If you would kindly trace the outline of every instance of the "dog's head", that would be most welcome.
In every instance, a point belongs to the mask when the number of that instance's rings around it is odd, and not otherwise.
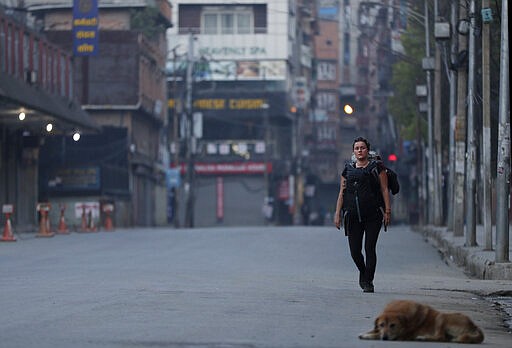
[[[381,340],[395,340],[400,337],[404,330],[406,324],[406,320],[405,316],[400,315],[396,314],[380,314],[375,320],[375,329],[379,334]]]

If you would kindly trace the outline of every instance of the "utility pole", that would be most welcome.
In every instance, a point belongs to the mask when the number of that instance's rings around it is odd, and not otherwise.
[[[466,239],[465,246],[476,246],[476,223],[475,208],[476,164],[476,148],[475,125],[474,103],[475,69],[475,29],[476,24],[475,19],[475,0],[470,0],[470,20],[469,37],[468,60],[468,88],[467,103],[468,107],[467,130],[467,145],[466,168]]]
[[[425,213],[425,207],[427,206],[426,199],[426,194],[427,190],[426,187],[425,166],[424,164],[425,154],[423,143],[421,128],[421,123],[419,115],[416,121],[416,133],[417,149],[418,155],[416,164],[419,171],[417,193],[418,191],[418,213],[419,225],[424,226],[428,220]]]
[[[181,102],[178,108],[177,87],[177,73],[176,75],[177,67],[177,55],[176,51],[178,47],[178,45],[172,49],[173,57],[173,76],[172,93],[174,101],[173,116],[173,131],[174,153],[174,165],[177,170],[181,169],[180,168],[179,155],[180,155],[179,132],[179,113],[181,113]],[[178,229],[180,225],[179,220],[179,209],[180,195],[178,191],[178,187],[177,185],[174,198],[175,202],[174,211],[174,227]]]
[[[193,33],[189,33],[187,57],[186,93],[186,140],[187,146],[186,157],[187,167],[186,172],[185,193],[186,199],[185,222],[185,226],[190,228],[194,227],[194,171],[193,154],[194,150],[193,127],[192,102],[193,84],[194,47],[194,38]]]
[[[485,250],[492,250],[492,193],[491,189],[492,185],[491,164],[491,132],[490,97],[490,27],[490,23],[482,23],[482,77],[483,111],[482,153],[482,162],[481,169],[483,184],[483,216],[485,239]],[[482,8],[488,8],[490,0],[482,0]]]
[[[429,67],[426,71],[427,95],[427,108],[428,130],[428,223],[430,224],[434,223],[434,213],[437,200],[437,193],[434,188],[434,180],[435,182],[434,173],[434,162],[433,135],[433,124],[432,101],[432,91],[431,70]],[[426,0],[424,4],[425,18],[425,51],[426,60],[430,60],[430,31],[428,5]]]
[[[467,71],[465,66],[465,62],[460,59],[456,62],[460,65],[458,67],[457,96],[457,114],[455,124],[455,171],[454,184],[453,235],[459,237],[464,235],[464,186],[465,164],[466,140],[466,113]],[[467,11],[465,1],[461,0],[459,5],[459,19],[464,20],[467,18]],[[461,33],[459,36],[459,52],[464,52],[467,48],[467,37]]]
[[[447,222],[448,230],[454,230],[454,203],[455,167],[455,129],[457,109],[457,72],[454,68],[450,68],[449,73],[450,98],[449,107],[450,124],[449,141],[449,168],[448,189]],[[452,32],[451,38],[450,55],[450,67],[457,58],[458,43],[458,39],[456,32]],[[458,3],[455,1],[451,1],[450,10],[450,16],[451,28],[456,28],[458,20]]]
[[[438,45],[440,44],[436,42],[435,47],[435,59],[434,82],[434,98],[433,133],[433,143],[432,152],[434,167],[434,186],[435,196],[433,220],[433,224],[438,226],[442,225],[442,208],[443,206],[441,178],[442,173],[441,166],[442,151],[441,122],[441,54]],[[438,23],[438,0],[434,0],[434,21]]]
[[[269,145],[270,140],[269,117],[268,110],[270,106],[267,101],[261,106],[263,110],[264,141],[265,145],[264,160],[265,164],[264,175],[264,190],[265,198],[264,198],[267,203],[270,198],[269,193],[269,173],[268,166],[269,168],[270,143]]]
[[[509,214],[510,192],[510,148],[511,144],[510,139],[510,105],[509,94],[510,90],[509,81],[509,51],[508,18],[508,5],[506,0],[502,2],[501,35],[500,74],[499,113],[498,142],[497,183],[496,187],[497,193],[497,214],[496,233],[497,237],[495,258],[496,262],[509,262]]]

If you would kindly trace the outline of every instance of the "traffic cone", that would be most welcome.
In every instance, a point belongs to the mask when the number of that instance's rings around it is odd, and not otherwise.
[[[105,220],[105,229],[106,231],[110,231],[114,230],[112,219],[109,212],[105,213],[107,214]]]
[[[57,229],[57,233],[60,234],[69,234],[69,229],[68,229],[66,224],[65,221],[64,212],[65,214],[65,205],[61,205],[60,208],[60,215],[59,224]]]
[[[40,217],[39,231],[37,235],[36,233],[36,237],[53,237],[54,233],[50,231],[50,226],[48,218],[48,215],[49,207],[41,207],[40,209],[41,219]]]
[[[16,239],[13,235],[11,222],[10,219],[10,213],[6,213],[5,216],[6,216],[6,220],[4,228],[3,235],[0,239],[0,241],[5,242],[11,242],[16,241]]]
[[[104,209],[105,214],[105,218],[104,227],[106,231],[113,231],[114,229],[113,223],[111,215],[111,210],[109,209]]]

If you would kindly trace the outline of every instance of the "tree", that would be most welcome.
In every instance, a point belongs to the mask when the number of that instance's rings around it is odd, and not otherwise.
[[[393,75],[391,84],[394,91],[394,96],[390,98],[388,108],[394,117],[399,129],[402,140],[411,140],[416,139],[416,130],[418,117],[420,117],[421,130],[423,138],[426,138],[427,128],[426,121],[418,109],[418,101],[416,95],[416,85],[425,84],[425,74],[422,68],[421,60],[424,56],[425,46],[425,40],[424,27],[415,21],[410,21],[407,28],[406,32],[402,34],[402,43],[404,47],[407,59],[399,59],[393,66]]]

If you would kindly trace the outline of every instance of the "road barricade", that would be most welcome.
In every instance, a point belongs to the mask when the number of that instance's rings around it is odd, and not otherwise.
[[[2,237],[1,236],[0,241],[5,242],[12,242],[16,241],[16,239],[13,234],[11,221],[10,218],[11,214],[15,211],[13,205],[9,204],[4,204],[2,207],[2,212],[5,216],[5,224]]]
[[[54,234],[51,230],[49,216],[49,212],[51,208],[51,204],[46,202],[42,202],[44,203],[38,203],[36,208],[40,215],[39,228],[39,230],[35,237],[52,237],[55,235]]]
[[[98,230],[95,223],[95,219],[99,216],[99,202],[76,202],[75,205],[75,216],[80,217],[81,221],[81,226],[79,232],[97,232]]]
[[[58,235],[59,234],[69,234],[69,230],[66,224],[65,219],[65,213],[66,205],[64,204],[60,204],[60,215],[59,222],[57,230]]]
[[[113,231],[114,229],[113,221],[111,216],[114,210],[114,205],[109,203],[105,204],[103,204],[102,210],[104,214],[104,229],[107,231]]]

